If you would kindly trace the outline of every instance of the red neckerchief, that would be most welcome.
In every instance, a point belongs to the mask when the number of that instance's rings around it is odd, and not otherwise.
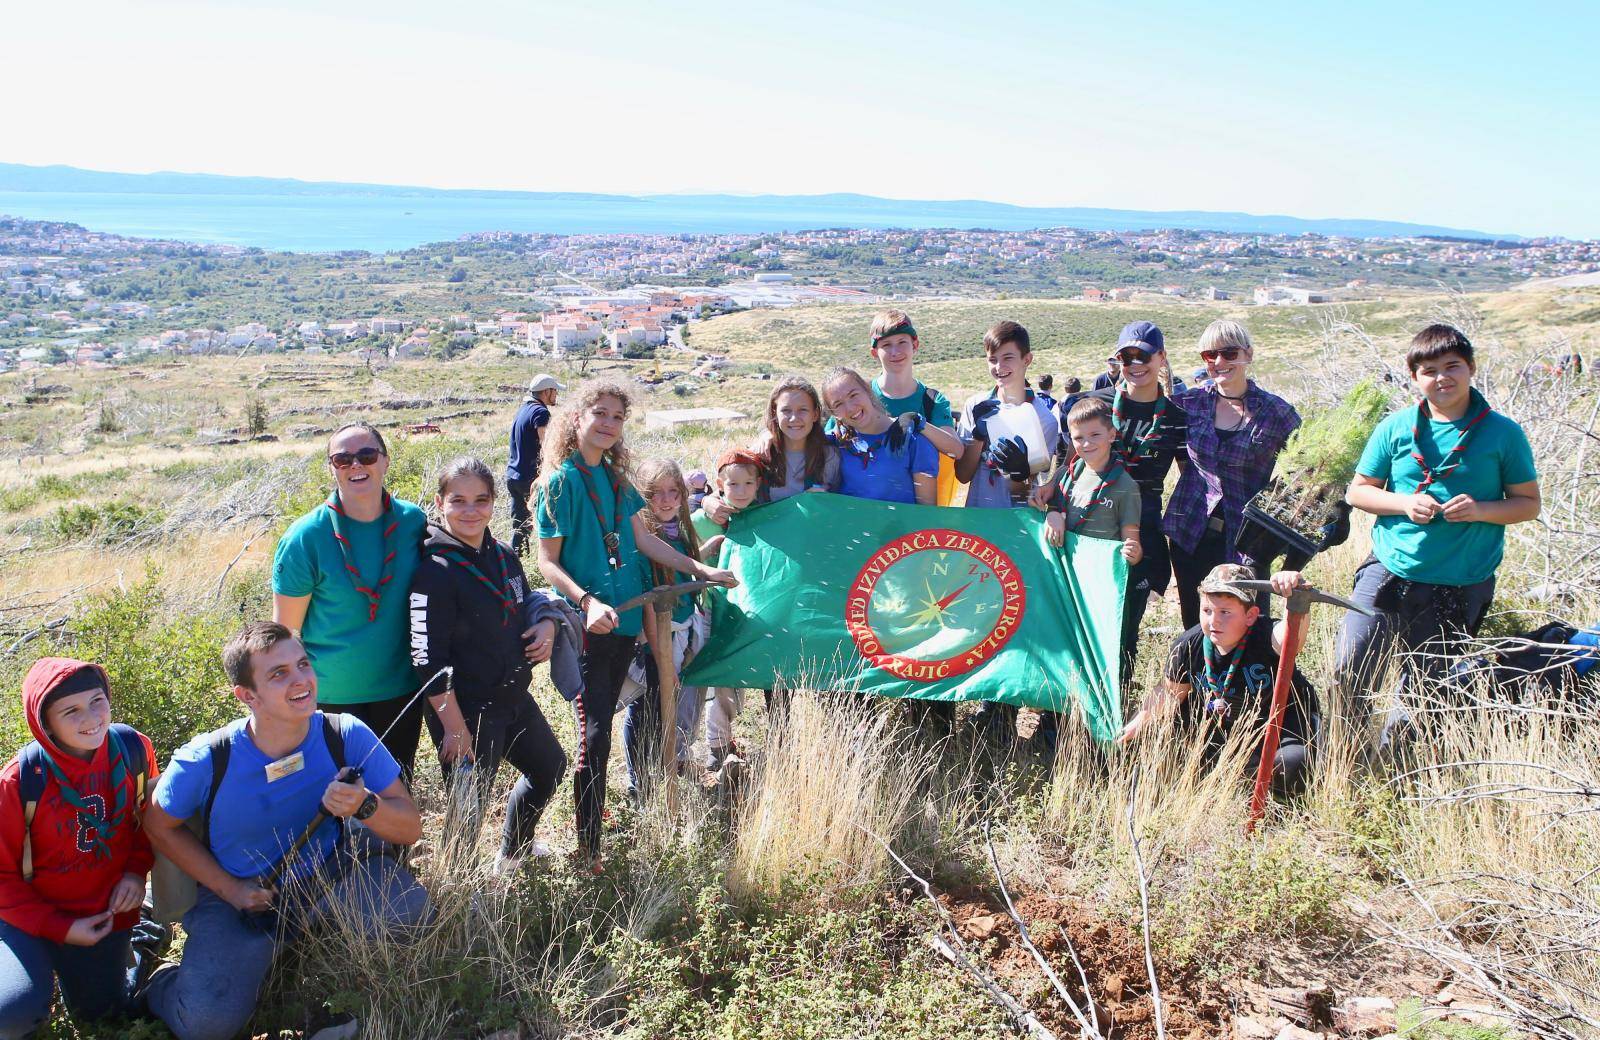
[[[505,549],[486,531],[484,535],[492,546],[501,571],[501,585],[497,586],[468,556],[468,547],[445,544],[435,548],[445,550],[449,557],[485,586],[502,605],[503,611],[502,625],[508,625],[517,612],[517,601],[513,594],[509,566]]]
[[[1424,475],[1413,493],[1420,493],[1433,484],[1448,477],[1460,464],[1474,427],[1493,410],[1486,402],[1480,412],[1464,426],[1460,428],[1456,444],[1441,456],[1445,464],[1437,472],[1429,466],[1420,451],[1419,443],[1421,423],[1425,419],[1431,422],[1431,412],[1425,397],[1418,402],[1416,418],[1413,423],[1413,446],[1412,457]]]
[[[369,587],[363,583],[363,579],[353,560],[351,543],[343,530],[341,521],[349,519],[342,506],[337,488],[326,503],[332,515],[333,536],[340,549],[344,566],[348,573],[355,588],[368,602],[369,623],[377,618],[383,588],[393,579],[393,563],[398,551],[391,543],[391,537],[398,525],[398,517],[392,517],[392,499],[386,490],[382,494],[383,511],[382,516],[389,520],[382,533],[384,553],[380,575],[375,587]]]
[[[1122,464],[1114,460],[1109,470],[1101,476],[1098,485],[1094,488],[1082,513],[1071,526],[1071,531],[1077,531],[1084,525],[1098,506],[1108,504],[1108,500],[1101,497],[1102,493],[1114,483],[1120,474]],[[1071,499],[1071,488],[1086,467],[1086,462],[1080,457],[1076,462],[1069,474],[1066,492],[1067,501],[1070,507]]]

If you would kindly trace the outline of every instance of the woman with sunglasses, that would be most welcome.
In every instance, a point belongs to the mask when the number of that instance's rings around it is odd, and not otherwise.
[[[1248,331],[1236,320],[1220,319],[1211,323],[1200,336],[1199,349],[1210,385],[1178,392],[1173,398],[1186,420],[1187,461],[1167,506],[1163,526],[1170,541],[1171,564],[1178,587],[1183,624],[1187,630],[1199,623],[1199,584],[1216,564],[1241,562],[1235,547],[1245,504],[1270,480],[1277,456],[1301,420],[1294,408],[1281,398],[1260,388],[1248,375],[1254,350]]]
[[[1186,455],[1186,416],[1174,402],[1173,376],[1165,354],[1163,332],[1151,321],[1134,321],[1122,329],[1114,356],[1120,365],[1120,381],[1090,395],[1111,405],[1118,443],[1126,469],[1139,486],[1141,505],[1140,538],[1143,558],[1129,570],[1122,635],[1123,680],[1130,678],[1137,653],[1139,629],[1151,593],[1162,597],[1170,583],[1172,572],[1167,540],[1162,529],[1162,499],[1167,475],[1175,461],[1183,466]]]
[[[418,563],[427,520],[419,506],[393,498],[383,486],[390,459],[383,437],[372,425],[363,422],[344,425],[330,437],[327,460],[335,485],[327,500],[295,521],[277,544],[273,568],[274,620],[298,632],[317,677],[317,697],[322,706],[357,716],[376,733],[410,779],[420,734],[422,711],[410,657],[407,595]]]

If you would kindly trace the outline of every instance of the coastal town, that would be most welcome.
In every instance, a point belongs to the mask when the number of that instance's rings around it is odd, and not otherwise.
[[[1344,302],[1442,287],[1503,288],[1531,279],[1600,273],[1600,242],[1563,240],[1369,239],[1228,234],[1178,230],[1125,233],[1056,228],[1031,231],[833,229],[762,235],[532,235],[490,231],[394,254],[273,254],[241,247],[126,238],[63,224],[0,217],[0,372],[66,364],[107,364],[148,355],[350,351],[391,358],[451,357],[488,342],[528,356],[560,358],[572,354],[642,358],[663,350],[691,353],[684,333],[696,320],[743,309],[1009,294],[1122,302],[1153,293],[1168,299],[1231,299],[1245,305],[1306,305]]]

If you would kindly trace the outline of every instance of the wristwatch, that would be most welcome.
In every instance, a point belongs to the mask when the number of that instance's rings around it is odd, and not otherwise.
[[[354,819],[364,821],[368,819],[376,813],[380,803],[378,795],[369,791],[358,809],[352,814]]]

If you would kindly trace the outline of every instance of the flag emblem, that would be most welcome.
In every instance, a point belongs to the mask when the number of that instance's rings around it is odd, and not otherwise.
[[[893,538],[871,553],[851,584],[845,603],[845,624],[857,650],[871,665],[912,682],[936,682],[967,673],[998,653],[1016,632],[1025,611],[1026,595],[1019,570],[1012,558],[991,542],[974,534],[946,528],[917,530]]]

